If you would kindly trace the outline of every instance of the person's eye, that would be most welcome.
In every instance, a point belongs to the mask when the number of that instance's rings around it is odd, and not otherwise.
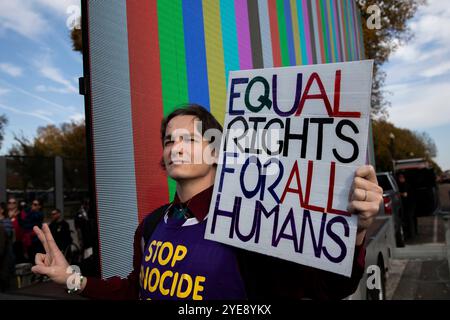
[[[165,140],[164,146],[168,146],[174,143],[173,142],[172,140],[167,140],[166,142]]]

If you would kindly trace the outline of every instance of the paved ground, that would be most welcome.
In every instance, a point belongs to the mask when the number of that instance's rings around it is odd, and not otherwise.
[[[418,235],[414,239],[405,241],[406,245],[411,245],[431,243],[445,243],[446,222],[440,216],[436,215],[437,216],[422,217],[418,217]]]
[[[417,256],[421,256],[421,259],[409,258],[411,259],[392,259],[389,274],[389,279],[386,286],[386,295],[387,299],[391,300],[450,300],[450,273],[449,258],[444,256],[439,258],[426,258],[426,251],[438,247],[445,248],[446,245],[450,245],[446,239],[446,231],[449,226],[442,216],[434,216],[430,217],[420,217],[418,220],[418,228],[419,234],[415,239],[407,241],[405,249],[409,249],[409,253],[417,252]]]
[[[425,260],[415,259],[413,260],[393,260],[393,278],[389,277],[390,281],[387,290],[387,298],[394,300],[450,300],[450,276],[448,262],[447,260]]]

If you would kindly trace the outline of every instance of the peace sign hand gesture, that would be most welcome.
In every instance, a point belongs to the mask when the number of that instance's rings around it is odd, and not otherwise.
[[[38,274],[45,275],[58,284],[65,285],[67,284],[67,280],[71,274],[68,270],[69,264],[58,247],[47,224],[43,224],[42,230],[36,226],[33,229],[45,249],[45,254],[41,253],[37,253],[35,257],[35,266],[32,267],[32,272]]]

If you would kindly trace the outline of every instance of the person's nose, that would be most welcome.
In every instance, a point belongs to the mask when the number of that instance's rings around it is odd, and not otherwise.
[[[184,144],[182,140],[180,139],[176,139],[178,140],[174,141],[171,152],[171,155],[178,155],[183,154],[184,150]]]

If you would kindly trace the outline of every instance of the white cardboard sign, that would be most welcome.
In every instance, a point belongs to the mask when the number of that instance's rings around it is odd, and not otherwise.
[[[347,213],[351,186],[356,168],[364,164],[366,160],[373,60],[353,62],[238,71],[230,72],[228,87],[225,123],[220,152],[220,158],[209,212],[205,238],[223,243],[347,276],[351,275],[358,217]]]

